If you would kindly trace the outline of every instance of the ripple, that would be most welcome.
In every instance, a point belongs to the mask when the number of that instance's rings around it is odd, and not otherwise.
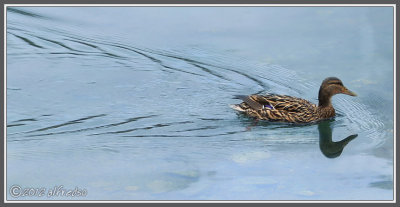
[[[83,121],[99,117],[106,116],[106,114],[101,114],[97,115],[89,116],[74,120],[66,122],[59,124],[46,127],[26,132],[27,133],[37,132],[42,131],[46,131],[48,130],[57,128],[69,125],[78,124],[83,122],[81,121]]]
[[[371,144],[376,146],[374,147],[378,147],[384,143],[384,138],[385,134],[384,129],[384,125],[380,119],[373,115],[368,107],[361,103],[354,101],[346,99],[348,98],[337,97],[339,105],[340,106],[336,107],[346,115],[342,118],[347,122],[345,123],[350,123],[347,127],[355,128],[359,131],[363,132],[363,133],[374,142]]]
[[[9,32],[8,33],[22,40],[28,44],[34,47],[42,49],[46,49],[43,46],[39,45],[29,38],[20,36],[21,35],[17,35]]]
[[[7,7],[7,12],[9,12],[25,16],[36,18],[44,19],[48,19],[49,18],[42,15],[37,14],[29,11],[26,11],[22,9],[18,8],[19,9],[12,7]]]
[[[119,126],[122,125],[140,120],[141,119],[149,118],[157,116],[158,115],[149,115],[147,116],[142,116],[138,117],[130,118],[124,121],[120,122],[103,125],[93,127],[85,128],[74,130],[62,131],[58,132],[46,133],[42,134],[28,135],[27,137],[41,136],[54,135],[65,134],[83,132],[88,131],[101,129]],[[78,123],[78,122],[74,121],[72,122],[74,123]],[[89,117],[92,118],[96,118],[94,117]],[[62,125],[65,126],[66,124]],[[82,119],[79,120],[82,121]],[[79,122],[79,123],[83,123],[81,122]],[[98,117],[100,116],[95,116]]]
[[[193,123],[193,121],[182,121],[180,122],[176,122],[164,123],[160,123],[145,127],[142,127],[129,129],[117,131],[108,132],[92,134],[90,135],[95,135],[112,134],[118,134],[131,132],[139,130],[147,130],[157,128],[166,127],[176,125],[184,124]]]
[[[84,36],[77,31],[70,31],[55,27],[50,28],[42,25],[25,25],[18,22],[10,21],[7,26],[7,34],[15,40],[10,42],[10,48],[18,46],[25,49],[16,53],[10,52],[10,56],[21,58],[36,55],[43,57],[70,58],[80,60],[87,58],[95,61],[99,59],[111,65],[110,70],[122,68],[139,71],[139,67],[144,67],[143,71],[157,83],[169,78],[168,85],[159,85],[163,87],[171,87],[167,94],[161,94],[178,107],[175,111],[163,111],[169,115],[177,115],[180,110],[186,110],[190,107],[200,107],[205,109],[189,114],[194,117],[202,117],[187,121],[180,121],[172,118],[168,121],[161,121],[152,119],[155,115],[135,117],[88,127],[85,121],[107,115],[102,114],[85,117],[57,124],[44,125],[42,120],[38,119],[33,123],[46,127],[37,128],[27,131],[22,131],[24,127],[38,126],[28,121],[11,122],[6,126],[20,131],[9,135],[18,135],[23,134],[29,137],[89,132],[84,135],[114,135],[132,137],[210,137],[227,136],[241,133],[246,130],[234,130],[220,125],[233,124],[223,122],[237,116],[227,116],[226,113],[235,113],[224,107],[232,100],[224,100],[232,94],[253,93],[265,93],[270,92],[301,96],[310,100],[316,100],[316,94],[308,95],[309,91],[318,90],[320,81],[315,82],[303,79],[299,73],[279,65],[254,62],[239,57],[235,57],[222,51],[207,50],[198,46],[174,49],[149,48],[117,40]],[[334,104],[338,112],[336,127],[359,131],[373,141],[371,145],[378,146],[383,143],[385,135],[383,122],[370,111],[373,111],[357,99],[349,99],[335,96]],[[301,135],[316,133],[311,130],[289,125],[278,125],[262,124],[258,127],[266,131],[279,131],[288,138],[282,139],[278,136],[270,137],[268,133],[257,132],[256,136],[268,137],[269,144],[276,143],[315,143],[316,139],[311,136],[289,136],[286,131],[302,131]],[[49,18],[37,14],[14,8],[8,8],[11,13],[42,19]],[[194,99],[194,106],[180,105],[183,101],[178,104],[170,99]],[[152,124],[136,126],[129,125],[137,120],[149,118]],[[144,91],[149,85],[134,85],[140,91]],[[171,127],[163,133],[156,133],[155,129]],[[240,120],[234,124],[242,126],[250,123]],[[85,79],[85,83],[92,83],[96,85],[101,85],[98,80],[89,82]],[[204,98],[196,99],[195,94],[203,93]],[[77,129],[63,130],[65,126],[77,127]],[[172,126],[187,125],[183,130]],[[137,134],[146,130],[152,134]],[[200,85],[193,86],[187,83],[197,83]],[[26,90],[17,89],[9,87],[8,90]],[[183,94],[173,94],[179,90]],[[116,86],[113,90],[122,90]],[[195,105],[197,101],[204,105]],[[119,125],[122,129],[113,129]],[[89,67],[93,67],[92,63],[88,63]],[[176,77],[177,73],[183,77]],[[141,95],[145,98],[149,94]],[[62,129],[58,131],[51,131],[55,129]],[[105,129],[114,131],[100,131]],[[164,104],[161,99],[159,104]],[[198,133],[193,135],[189,133]]]

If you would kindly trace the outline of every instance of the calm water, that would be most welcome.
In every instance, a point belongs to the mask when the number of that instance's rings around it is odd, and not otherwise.
[[[391,7],[246,7],[197,7],[141,7],[90,8],[86,7],[41,7],[31,8],[12,7],[7,10],[7,199],[29,199],[184,200],[393,200],[393,13]],[[228,105],[240,102],[233,95],[269,92],[298,96],[316,103],[320,82],[329,75],[339,77],[349,89],[357,93],[357,97],[338,95],[332,99],[338,115],[335,119],[318,124],[301,126],[263,122],[246,131],[253,121],[234,112]],[[88,193],[83,197],[46,196],[51,189],[62,186],[65,190],[81,189]],[[16,185],[22,189],[39,188],[46,190],[45,196],[22,196],[16,187],[14,198],[9,191]]]

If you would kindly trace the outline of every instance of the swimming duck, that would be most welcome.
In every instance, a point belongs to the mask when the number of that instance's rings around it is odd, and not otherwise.
[[[300,123],[309,123],[331,118],[335,116],[335,110],[332,105],[331,101],[331,97],[339,93],[352,96],[356,96],[356,94],[345,87],[340,79],[333,77],[327,77],[322,83],[319,90],[318,100],[319,100],[318,106],[306,100],[300,98],[284,95],[271,94],[263,95],[256,95],[256,94],[247,96],[239,95],[235,97],[242,100],[243,102],[239,104],[231,105],[232,108],[258,120],[265,120],[277,122]]]

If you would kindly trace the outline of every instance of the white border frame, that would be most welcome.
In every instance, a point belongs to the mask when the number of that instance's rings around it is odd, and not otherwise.
[[[397,198],[396,195],[396,143],[396,47],[397,43],[396,36],[396,4],[4,4],[3,13],[4,11],[4,38],[3,42],[4,46],[4,124],[4,203],[396,203]],[[355,201],[349,200],[296,200],[269,201],[258,200],[254,201],[250,200],[209,200],[186,200],[148,200],[150,201],[140,200],[136,201],[132,200],[123,201],[119,200],[102,200],[98,201],[94,200],[73,200],[75,201],[63,200],[58,201],[50,200],[49,201],[43,200],[36,201],[34,200],[25,201],[13,200],[7,200],[7,188],[6,184],[7,172],[7,144],[6,140],[7,129],[6,125],[7,121],[7,66],[7,40],[7,8],[12,6],[19,7],[393,7],[393,39],[394,43],[393,48],[393,70],[394,75],[393,79],[394,99],[394,103],[393,107],[394,111],[394,115],[393,154],[393,200],[388,201],[382,200],[374,200],[370,201],[366,200]]]

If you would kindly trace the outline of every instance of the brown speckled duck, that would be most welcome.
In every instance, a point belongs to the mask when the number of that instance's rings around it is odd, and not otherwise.
[[[318,98],[319,102],[318,106],[306,100],[290,96],[272,94],[243,96],[241,95],[235,96],[244,102],[235,105],[231,105],[232,108],[258,120],[265,120],[277,122],[300,123],[309,123],[331,118],[335,116],[335,110],[332,105],[331,100],[332,96],[340,93],[352,96],[356,96],[356,94],[345,87],[340,79],[333,77],[327,77],[322,83],[319,92]]]

